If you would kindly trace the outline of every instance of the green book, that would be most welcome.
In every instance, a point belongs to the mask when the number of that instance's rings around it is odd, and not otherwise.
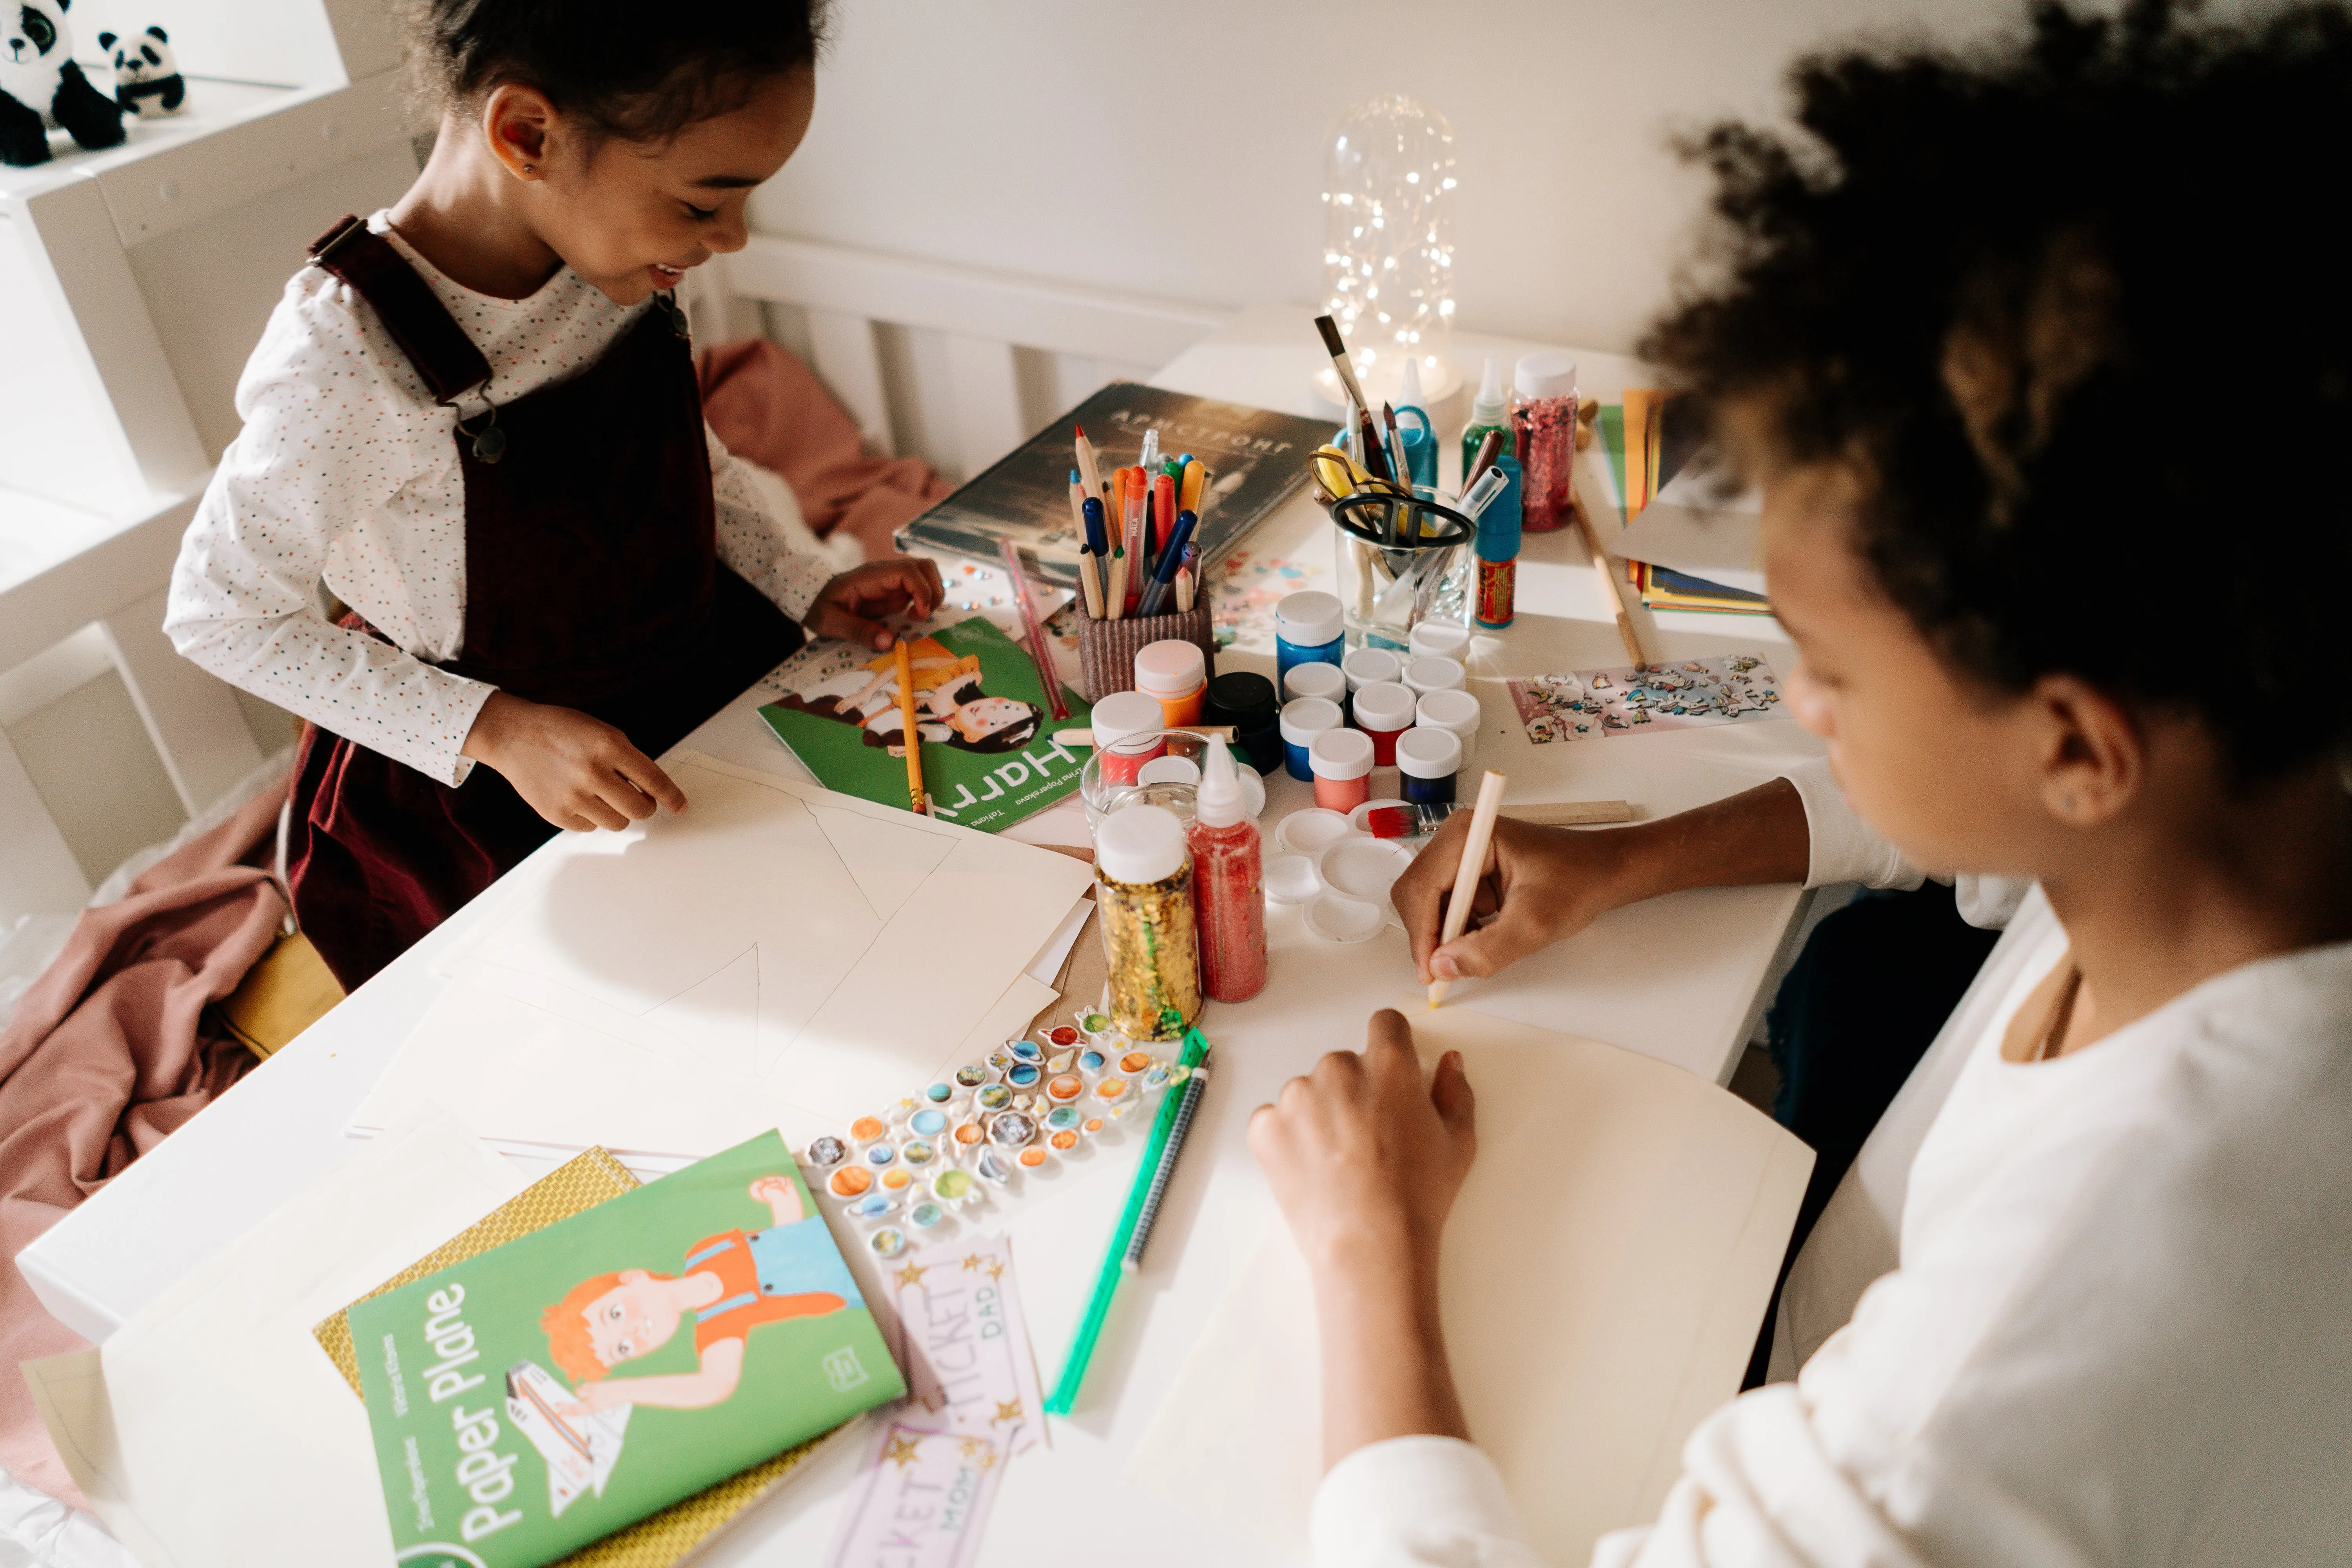
[[[1055,742],[1060,731],[1090,724],[1090,708],[1066,686],[1066,720],[1054,720],[1030,654],[984,617],[976,616],[910,644],[924,783],[940,820],[993,832],[1058,801],[1077,788],[1086,753]],[[909,805],[895,655],[884,653],[814,681],[760,710],[768,725],[827,789],[900,808]]]
[[[537,1568],[905,1393],[905,1384],[781,1136],[772,1131],[648,1185],[352,1307],[349,1316],[397,1556],[418,1568]]]

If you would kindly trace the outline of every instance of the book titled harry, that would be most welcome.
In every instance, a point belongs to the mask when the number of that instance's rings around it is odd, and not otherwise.
[[[901,548],[925,547],[995,561],[1001,539],[1010,539],[1035,562],[1040,575],[1075,586],[1082,538],[1072,519],[1068,492],[1076,429],[1082,426],[1095,447],[1105,479],[1115,467],[1137,463],[1147,429],[1159,429],[1160,452],[1168,458],[1188,454],[1202,461],[1208,475],[1194,538],[1202,569],[1214,565],[1256,524],[1305,482],[1309,455],[1334,434],[1334,424],[1127,383],[1115,383],[1102,389],[899,531]]]
[[[772,1131],[667,1177],[351,1308],[349,1317],[398,1560],[425,1568],[536,1568],[903,1394],[905,1384],[782,1138]]]

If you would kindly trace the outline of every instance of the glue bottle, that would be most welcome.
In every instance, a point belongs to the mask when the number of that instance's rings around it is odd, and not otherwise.
[[[1437,481],[1438,446],[1435,427],[1424,406],[1417,357],[1408,356],[1404,362],[1398,401],[1394,405],[1400,438],[1404,447],[1411,485],[1417,489],[1434,490]]]
[[[1473,404],[1471,418],[1462,437],[1462,463],[1465,482],[1484,439],[1492,431],[1503,437],[1501,450],[1510,452],[1512,442],[1508,406],[1502,389],[1498,363],[1489,356],[1485,361],[1481,385]]]
[[[1163,1011],[1173,1008],[1183,1026],[1195,1019],[1201,1007],[1192,867],[1182,824],[1172,813],[1158,805],[1132,805],[1109,813],[1096,829],[1097,900],[1107,963],[1107,1008],[1116,1028],[1135,1041],[1164,1037]]]
[[[1193,893],[1202,990],[1208,999],[1234,1004],[1255,996],[1266,984],[1267,964],[1262,852],[1259,832],[1248,817],[1234,763],[1226,744],[1213,742],[1208,752],[1206,772],[1196,790],[1194,818],[1187,833],[1194,868]]]

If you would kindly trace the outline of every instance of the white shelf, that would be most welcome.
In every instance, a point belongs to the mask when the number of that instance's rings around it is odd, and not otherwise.
[[[0,165],[0,200],[34,195],[58,181],[119,168],[257,117],[303,95],[304,89],[235,81],[193,79],[188,82],[188,106],[183,114],[152,121],[125,116],[126,142],[115,147],[93,151],[79,147],[64,131],[53,130],[48,134],[53,155],[48,163],[27,167]],[[84,71],[103,91],[107,69],[83,61]]]

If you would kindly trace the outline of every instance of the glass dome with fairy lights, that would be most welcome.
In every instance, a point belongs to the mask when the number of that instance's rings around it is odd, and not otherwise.
[[[1454,310],[1453,217],[1456,184],[1452,131],[1444,116],[1413,98],[1393,94],[1352,105],[1339,117],[1327,138],[1324,189],[1326,310],[1340,328],[1358,374],[1367,386],[1396,384],[1407,356],[1421,360],[1421,378],[1433,398],[1455,378],[1446,366],[1444,350]]]

